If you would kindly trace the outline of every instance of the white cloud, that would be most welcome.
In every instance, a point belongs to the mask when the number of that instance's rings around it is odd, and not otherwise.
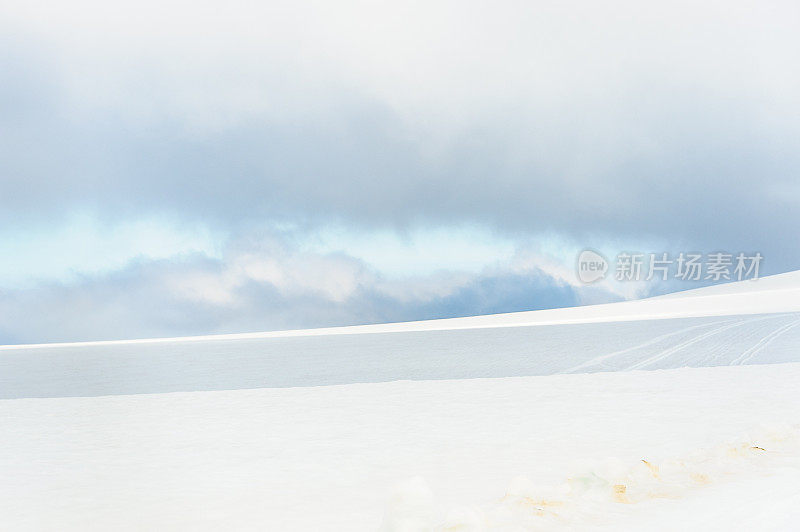
[[[111,2],[25,0],[0,5],[0,35],[10,43],[0,50],[0,158],[0,245],[13,260],[0,263],[0,288],[25,301],[77,301],[106,311],[97,331],[113,331],[128,309],[108,306],[92,290],[130,303],[130,319],[142,334],[174,329],[264,328],[258,316],[277,327],[496,309],[491,291],[511,277],[522,283],[537,272],[572,291],[571,264],[580,248],[595,246],[610,257],[624,249],[651,251],[697,248],[760,249],[774,272],[797,267],[800,251],[794,228],[800,218],[794,181],[798,167],[800,80],[796,2],[521,2],[234,1],[230,2],[155,0]],[[281,223],[297,238],[241,246],[232,236]],[[609,283],[591,301],[613,293],[631,297],[642,293],[642,287]],[[512,309],[523,305],[504,284],[499,297]],[[125,286],[163,304],[158,308],[119,290]],[[70,334],[91,334],[73,323]],[[68,218],[74,212],[94,213],[86,218]]]
[[[110,2],[82,0],[66,3],[24,1],[4,4],[6,25],[27,32],[52,49],[79,105],[109,107],[133,121],[158,120],[162,111],[180,115],[191,127],[223,127],[252,120],[254,113],[279,121],[318,117],[345,91],[386,103],[418,131],[450,135],[499,112],[536,118],[545,127],[560,125],[563,115],[610,126],[618,119],[633,124],[640,116],[622,104],[631,98],[654,97],[660,99],[688,88],[729,98],[744,97],[781,110],[788,104],[797,109],[798,70],[786,67],[795,61],[797,4],[793,2],[674,2],[663,5],[625,0],[602,4],[590,1],[488,2],[252,1],[219,2],[174,0]],[[614,127],[595,131],[598,142],[616,131]]]
[[[430,273],[438,270],[461,271],[476,273],[494,264],[506,262],[514,255],[516,245],[511,239],[491,232],[480,226],[466,224],[458,226],[422,227],[410,228],[401,232],[390,229],[367,230],[328,225],[298,240],[298,244],[304,249],[320,253],[342,251],[357,257],[383,275],[397,278]]]
[[[0,290],[0,343],[113,338],[126,338],[279,329],[410,320],[540,308],[576,304],[576,288],[546,274],[532,262],[524,266],[498,264],[479,272],[437,271],[400,278],[385,277],[356,258],[340,253],[318,253],[294,249],[281,237],[263,237],[254,242],[250,238],[227,245],[220,260],[197,254],[158,260],[140,260],[119,271],[83,276],[72,284],[49,283],[25,289]],[[607,300],[613,300],[615,295],[606,293]]]

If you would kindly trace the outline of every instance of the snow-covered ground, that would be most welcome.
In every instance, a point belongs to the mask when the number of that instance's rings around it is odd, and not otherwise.
[[[275,333],[234,337],[5,348],[0,356],[0,529],[42,530],[90,529],[427,530],[625,529],[751,529],[782,530],[800,527],[800,278],[796,273],[629,303],[347,330],[358,334]]]
[[[727,513],[746,500],[749,525],[798,514],[797,498],[800,487],[800,411],[800,364],[771,365],[468,380],[379,383],[337,386],[52,399],[5,400],[0,402],[0,469],[0,529],[144,529],[377,530],[386,516],[397,530],[424,530],[426,525],[529,525],[550,527],[628,524],[632,529],[675,528],[681,521],[705,531],[719,519],[720,530],[732,525]],[[624,502],[615,501],[614,485],[625,485]],[[659,469],[658,479],[641,460]]]

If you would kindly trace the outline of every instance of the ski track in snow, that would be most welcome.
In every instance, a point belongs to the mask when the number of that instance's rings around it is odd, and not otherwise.
[[[642,343],[595,357],[583,363],[561,371],[559,373],[576,373],[597,367],[607,371],[631,370],[644,369],[723,332],[732,330],[726,337],[726,341],[712,346],[706,350],[701,350],[692,354],[693,366],[728,364],[742,364],[751,360],[774,340],[800,323],[800,319],[789,324],[780,324],[776,330],[772,321],[785,319],[786,315],[778,314],[746,319],[722,320],[687,327],[661,335]],[[657,353],[629,365],[623,366],[615,365],[610,362],[625,355],[644,350],[649,347],[664,343],[672,338],[679,338],[694,330],[720,326],[712,330],[706,331],[663,349]],[[730,353],[731,345],[750,341],[753,337],[757,338],[756,344],[734,360],[724,361],[724,355]],[[764,324],[757,327],[744,327],[756,323]]]
[[[731,331],[727,336],[727,342],[721,342],[712,346],[704,353],[700,352],[694,353],[688,353],[685,355],[694,358],[692,366],[700,366],[727,365],[726,359],[731,353],[731,344],[737,345],[749,343],[755,339],[756,342],[774,329],[774,325],[771,320],[766,320],[753,327],[747,328],[741,328]],[[782,315],[775,318],[778,319],[782,318]]]
[[[747,323],[755,322],[770,319],[770,316],[751,319],[739,320],[733,323],[725,325],[697,336],[691,339],[674,346],[643,360],[624,368],[626,371],[642,369],[666,358],[673,354],[693,345],[712,336],[714,336],[733,328],[739,327]]]
[[[765,337],[770,336],[778,329],[784,329],[787,316],[783,315],[776,315],[773,319],[760,322],[757,326],[733,331],[727,335],[727,342],[713,345],[707,350],[705,356],[700,356],[700,353],[687,353],[686,357],[693,357],[693,366],[714,365],[733,365],[738,355],[730,359],[734,352],[731,346],[745,345],[750,344],[754,346],[760,343]],[[789,316],[789,321],[794,321],[794,316]]]
[[[764,337],[754,346],[744,352],[730,363],[732,365],[736,364],[741,365],[747,363],[767,347],[771,342],[799,324],[800,324],[800,318],[775,330],[768,335]]]
[[[625,354],[657,344],[675,336],[679,336],[696,329],[708,327],[722,323],[729,323],[731,320],[722,320],[718,321],[691,326],[675,331],[661,335],[648,341],[617,351],[599,356],[581,364],[565,370],[558,373],[573,373],[580,372],[580,370],[599,365],[606,361],[619,356]]]

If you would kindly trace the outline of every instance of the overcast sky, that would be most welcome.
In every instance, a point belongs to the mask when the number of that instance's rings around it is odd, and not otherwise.
[[[577,282],[574,270],[577,252],[590,247],[611,256],[623,250],[647,252],[761,252],[763,274],[800,269],[800,6],[795,2],[600,2],[530,1],[375,2],[25,1],[3,2],[0,11],[0,343],[121,338],[248,331],[427,318],[543,308],[615,300],[693,286]]]

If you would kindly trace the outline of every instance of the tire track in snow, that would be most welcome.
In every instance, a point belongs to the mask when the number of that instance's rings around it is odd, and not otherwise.
[[[610,353],[598,356],[588,361],[568,369],[558,372],[559,373],[572,373],[588,367],[598,365],[607,360],[636,350],[641,348],[645,348],[677,335],[683,334],[689,331],[704,327],[708,327],[724,323],[730,323],[730,319],[690,326],[679,330],[664,334],[640,344]]]
[[[800,318],[788,324],[785,324],[764,337],[756,344],[745,351],[738,357],[731,362],[730,365],[742,365],[749,361],[769,345],[774,340],[793,328],[800,324]]]
[[[768,316],[751,319],[738,320],[708,332],[702,334],[663,351],[653,356],[625,368],[626,371],[640,369],[664,359],[677,352],[710,337],[735,327],[748,323],[760,321],[774,317],[775,316]]]

